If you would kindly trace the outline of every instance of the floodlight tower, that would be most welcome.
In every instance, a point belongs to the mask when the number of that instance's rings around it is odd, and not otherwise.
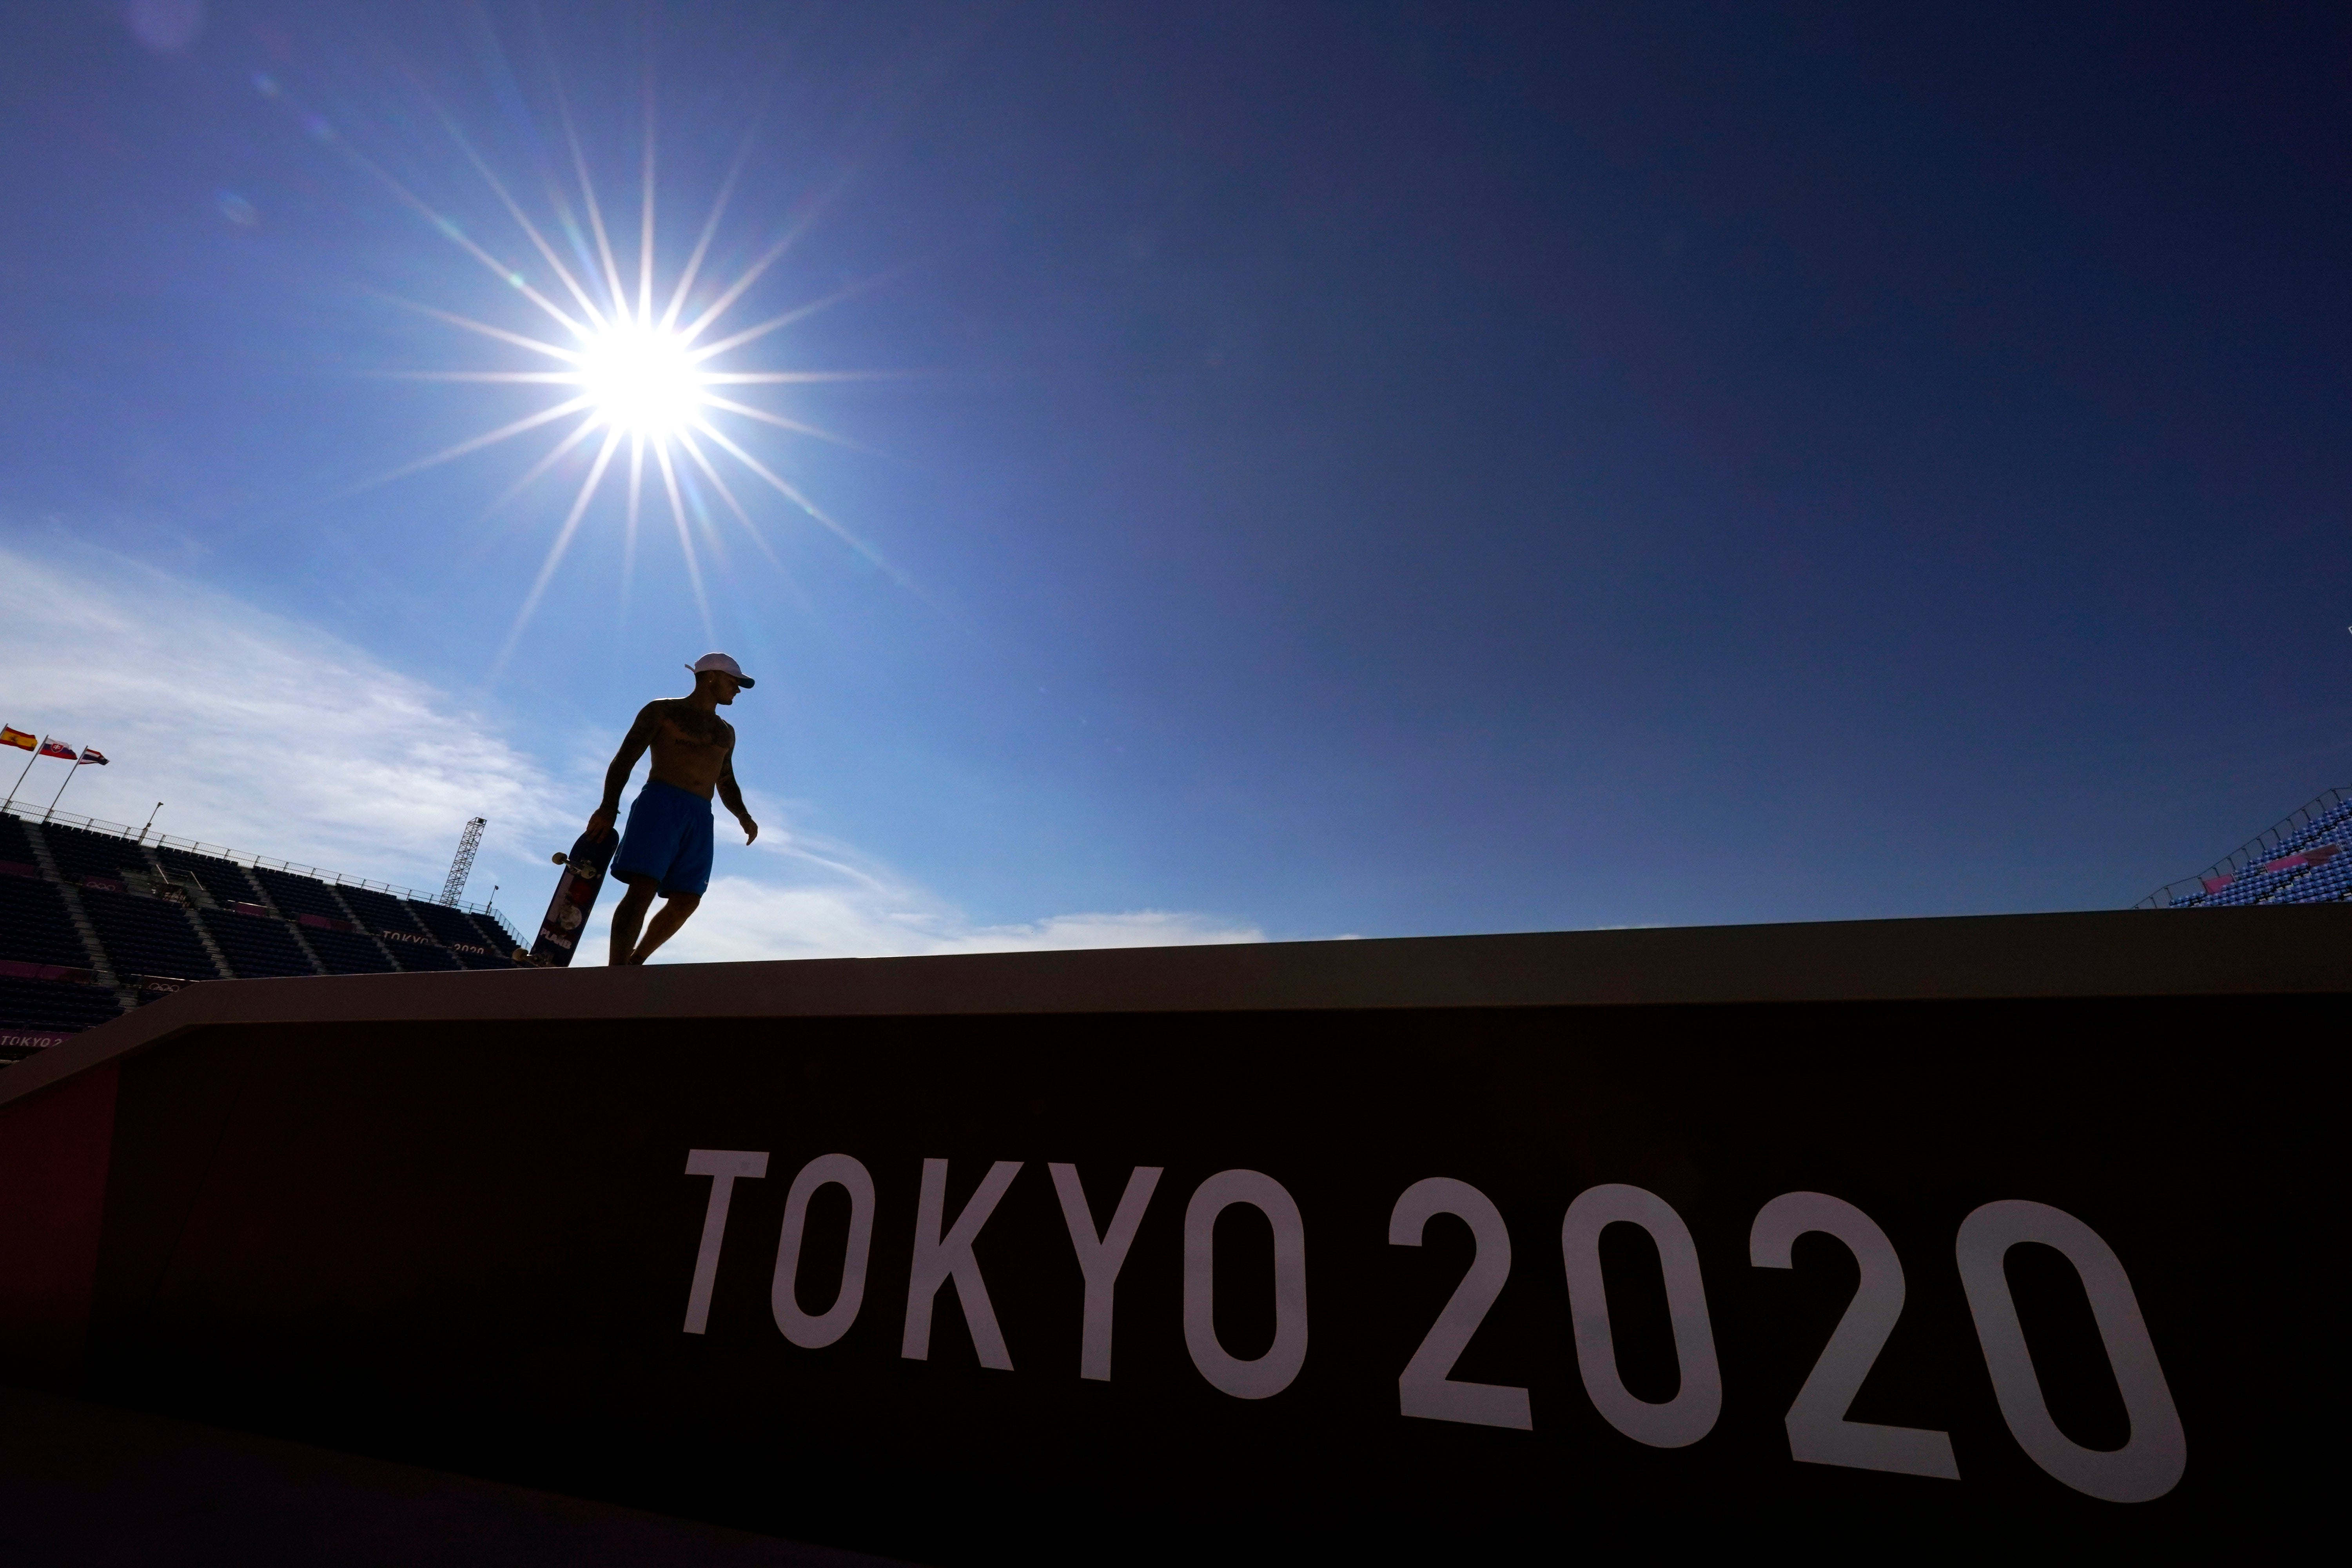
[[[473,865],[487,819],[477,816],[466,825],[438,901],[452,907],[457,904]]]

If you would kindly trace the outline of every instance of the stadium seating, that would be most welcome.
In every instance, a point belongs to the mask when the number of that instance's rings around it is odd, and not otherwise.
[[[60,890],[53,884],[16,876],[0,876],[0,957],[26,963],[83,967],[92,961],[71,921]]]
[[[463,967],[457,954],[443,947],[425,942],[387,942],[386,947],[402,969],[407,971],[454,971]]]
[[[496,915],[474,911],[467,917],[481,933],[481,938],[496,953],[508,954],[522,943],[517,934],[504,926]]]
[[[464,911],[450,906],[414,900],[405,900],[408,910],[429,934],[444,944],[491,947],[494,952],[506,944],[500,943],[494,947],[483,935]]]
[[[408,906],[418,921],[438,940],[448,946],[460,967],[475,970],[505,969],[516,967],[508,955],[516,944],[512,936],[497,927],[495,921],[450,906],[409,900]]]
[[[312,878],[257,865],[250,872],[279,911],[289,918],[307,913],[344,921],[351,918],[329,884]]]
[[[406,904],[399,899],[373,889],[345,886],[340,889],[342,897],[361,923],[371,931],[400,932],[419,935],[428,934],[408,912]]]
[[[386,957],[384,948],[368,935],[306,927],[302,935],[330,973],[392,973],[395,967]]]
[[[97,984],[0,977],[0,1029],[78,1031],[117,1016],[121,1009],[112,990]]]
[[[169,994],[168,987],[139,984],[142,976],[194,981],[225,977],[205,946],[205,936],[226,960],[227,977],[247,978],[509,968],[515,935],[494,917],[155,843],[131,836],[22,817],[0,812],[0,1034],[39,1036],[75,1033]],[[180,884],[203,889],[195,906],[147,893],[157,864]],[[75,923],[66,889],[79,899],[99,942],[94,951]],[[38,1042],[0,1043],[0,1066],[35,1053]],[[110,964],[120,988],[97,984],[89,970]]]
[[[224,957],[230,978],[509,968],[516,938],[496,917],[264,867],[56,822],[32,822],[0,813],[0,960],[74,969],[109,962],[125,986],[142,974],[199,980],[223,977],[197,931],[202,931]],[[62,982],[24,979],[41,1006],[20,1008],[44,1030],[84,1027],[120,1010],[114,992]],[[192,881],[220,908],[195,908],[142,892],[157,864],[184,885]],[[43,849],[60,881],[78,888],[102,952],[94,954],[76,928],[63,891],[44,874]],[[91,879],[125,884],[122,891],[89,884]],[[142,991],[131,1005],[142,1005],[162,992]],[[0,1026],[5,1024],[5,998],[0,998]]]
[[[297,943],[287,923],[274,917],[212,910],[195,911],[226,958],[236,977],[247,978],[315,974],[319,972]]]
[[[21,867],[38,867],[38,858],[24,825],[13,816],[0,815],[0,860]]]
[[[93,877],[119,880],[128,872],[148,875],[149,866],[140,847],[129,839],[52,823],[41,826],[41,833],[60,876],[71,883]]]
[[[255,893],[245,868],[231,861],[158,846],[153,854],[167,870],[192,874],[210,896],[221,903],[253,900]]]
[[[186,909],[170,900],[86,888],[81,891],[82,903],[118,975],[146,973],[193,979],[218,979],[218,971],[202,947]]]
[[[402,900],[373,889],[341,885],[336,889],[360,922],[370,931],[388,934],[382,946],[403,971],[447,971],[468,967],[507,967],[506,963],[450,952],[445,944],[452,940],[478,946],[488,945],[463,911],[423,901]],[[424,942],[403,941],[403,937],[429,937],[432,946]]]
[[[2336,791],[2319,798],[2200,879],[2175,884],[2143,902],[2174,908],[2224,908],[2267,904],[2342,901],[2352,898],[2352,792]],[[2265,870],[2263,866],[2329,846],[2337,851],[2331,858]]]

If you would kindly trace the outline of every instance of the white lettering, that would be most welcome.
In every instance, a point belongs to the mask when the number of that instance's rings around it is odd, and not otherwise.
[[[1006,1349],[972,1249],[977,1235],[1021,1168],[1022,1162],[996,1162],[948,1233],[941,1235],[948,1161],[926,1159],[923,1165],[901,1357],[928,1360],[934,1299],[941,1284],[951,1277],[981,1365],[997,1370],[1013,1370]]]
[[[1774,1198],[1760,1210],[1750,1231],[1751,1264],[1761,1268],[1792,1268],[1794,1241],[1811,1231],[1834,1237],[1853,1252],[1859,1272],[1856,1292],[1784,1419],[1792,1458],[1796,1461],[1957,1479],[1960,1477],[1947,1432],[1849,1421],[1846,1415],[1898,1321],[1906,1296],[1900,1259],[1882,1229],[1863,1211],[1842,1199],[1818,1193],[1792,1192]]]
[[[1511,1268],[1511,1244],[1506,1221],[1491,1200],[1475,1187],[1453,1178],[1432,1177],[1417,1182],[1400,1197],[1390,1221],[1389,1242],[1395,1246],[1421,1247],[1428,1220],[1440,1213],[1460,1217],[1470,1227],[1476,1247],[1469,1268],[1398,1381],[1402,1415],[1527,1430],[1533,1429],[1528,1389],[1452,1380],[1450,1372],[1506,1285]]]
[[[1197,1368],[1213,1387],[1239,1399],[1267,1398],[1287,1387],[1301,1369],[1308,1343],[1302,1221],[1294,1199],[1276,1180],[1257,1172],[1236,1169],[1220,1173],[1201,1184],[1188,1205],[1185,1217],[1181,1321],[1187,1348]],[[1276,1330],[1266,1353],[1253,1361],[1241,1361],[1224,1352],[1214,1329],[1213,1230],[1219,1214],[1234,1204],[1248,1204],[1265,1214],[1272,1226]]]
[[[794,1344],[810,1350],[832,1345],[847,1332],[861,1308],[869,1256],[875,1194],[871,1175],[861,1163],[847,1154],[833,1153],[812,1160],[801,1170],[789,1192],[772,1289],[772,1310],[780,1331]],[[833,1305],[822,1316],[811,1317],[799,1308],[795,1289],[808,1203],[817,1189],[828,1184],[840,1185],[849,1196],[851,1214],[840,1285]]]
[[[737,1179],[764,1178],[769,1156],[768,1152],[714,1150],[691,1150],[687,1163],[685,1174],[711,1176],[712,1185],[691,1284],[684,1332],[704,1334],[734,1184]]]
[[[2054,1479],[2095,1499],[2124,1503],[2151,1500],[2171,1490],[2186,1470],[2185,1432],[2129,1279],[2115,1251],[2082,1220],[2052,1206],[2021,1199],[1986,1203],[1965,1218],[1955,1241],[1959,1273],[2003,1418],[2027,1456]],[[2128,1437],[2120,1449],[2094,1451],[2066,1436],[2051,1415],[2006,1277],[2005,1262],[2010,1247],[2030,1242],[2052,1247],[2066,1257],[2078,1273],[2127,1415]]]
[[[1080,1375],[1084,1379],[1110,1380],[1115,1283],[1163,1168],[1135,1167],[1106,1234],[1097,1237],[1087,1201],[1074,1164],[1050,1163],[1048,1168],[1056,1189],[1085,1282]]]
[[[1722,1386],[1696,1247],[1685,1224],[1666,1202],[1643,1188],[1609,1183],[1590,1188],[1572,1202],[1563,1220],[1562,1241],[1572,1332],[1581,1380],[1597,1411],[1622,1434],[1649,1446],[1672,1448],[1696,1443],[1711,1430],[1721,1409]],[[1619,1373],[1599,1251],[1599,1236],[1608,1224],[1632,1223],[1648,1233],[1659,1255],[1680,1379],[1675,1397],[1661,1404],[1642,1400],[1626,1389]]]

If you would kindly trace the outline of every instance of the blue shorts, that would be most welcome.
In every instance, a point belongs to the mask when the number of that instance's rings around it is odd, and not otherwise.
[[[710,803],[694,793],[663,782],[649,780],[630,807],[622,843],[609,868],[615,877],[624,880],[656,879],[662,894],[699,896],[707,889],[713,860],[713,815]]]

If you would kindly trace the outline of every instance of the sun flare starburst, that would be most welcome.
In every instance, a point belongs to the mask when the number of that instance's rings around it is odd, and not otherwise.
[[[904,575],[725,428],[723,421],[751,420],[768,428],[854,447],[833,433],[739,398],[747,389],[877,378],[873,372],[727,368],[728,357],[858,291],[856,284],[715,337],[710,336],[803,233],[798,222],[717,290],[697,288],[751,144],[747,140],[723,181],[687,261],[665,288],[657,281],[654,110],[647,92],[634,265],[625,270],[561,86],[555,93],[573,180],[547,180],[554,224],[539,223],[446,113],[440,122],[511,221],[517,243],[536,257],[499,254],[498,240],[478,238],[346,142],[341,150],[540,313],[538,335],[402,298],[391,303],[531,356],[532,368],[394,371],[382,374],[410,380],[547,387],[554,403],[365,481],[359,489],[396,479],[555,426],[557,440],[491,505],[493,510],[530,489],[579,452],[587,466],[497,659],[505,666],[609,478],[625,469],[624,589],[634,561],[648,479],[657,479],[706,631],[712,626],[701,561],[706,551],[723,562],[727,552],[711,498],[772,562],[782,563],[726,474],[748,475],[902,584]],[[569,262],[549,233],[572,241]]]
[[[625,321],[608,325],[587,341],[582,352],[579,383],[599,423],[636,438],[667,439],[692,422],[705,406],[703,382],[693,357],[678,333],[642,322]]]

